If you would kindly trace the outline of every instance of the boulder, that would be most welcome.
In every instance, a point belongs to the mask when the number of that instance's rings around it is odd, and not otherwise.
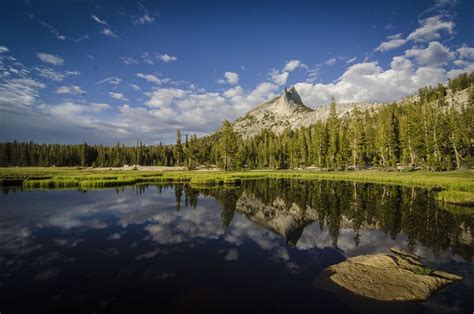
[[[327,283],[332,283],[357,295],[380,301],[424,301],[434,292],[455,281],[462,280],[462,277],[437,270],[430,269],[424,266],[414,255],[408,254],[404,251],[395,249],[391,252],[397,251],[404,254],[398,255],[381,254],[369,255],[363,255],[350,258],[343,262],[329,267],[322,271],[318,279],[319,281]]]

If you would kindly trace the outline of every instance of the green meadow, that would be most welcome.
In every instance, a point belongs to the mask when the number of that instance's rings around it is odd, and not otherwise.
[[[106,170],[96,170],[88,168],[35,167],[27,168],[0,168],[0,186],[19,186],[32,189],[41,188],[68,188],[91,189],[140,184],[175,183],[180,182],[195,185],[233,185],[238,184],[243,180],[270,178],[310,180],[320,179],[388,184],[428,188],[437,191],[437,199],[444,202],[472,206],[474,202],[474,171],[470,170],[438,172],[419,171],[407,172],[390,172],[378,170],[345,171],[337,172],[325,172],[286,170],[260,170],[233,172],[213,171],[174,171]]]

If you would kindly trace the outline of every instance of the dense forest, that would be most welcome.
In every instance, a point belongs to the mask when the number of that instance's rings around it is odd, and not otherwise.
[[[388,104],[376,110],[359,111],[356,107],[348,116],[337,117],[335,99],[331,101],[329,118],[325,121],[319,121],[310,127],[293,130],[289,129],[278,135],[264,129],[258,136],[247,139],[240,138],[233,130],[231,123],[224,121],[222,128],[214,134],[200,138],[186,134],[183,139],[179,129],[176,135],[176,143],[167,145],[146,145],[140,142],[135,146],[116,145],[111,146],[80,144],[76,145],[40,144],[29,142],[12,142],[0,143],[0,166],[52,166],[119,167],[126,165],[186,166],[190,169],[203,165],[208,166],[216,165],[226,170],[264,168],[295,168],[316,167],[324,169],[353,169],[369,167],[394,168],[398,166],[422,168],[432,170],[442,170],[470,168],[474,165],[474,86],[474,73],[461,75],[449,81],[447,86],[427,87],[419,90],[417,100]],[[468,88],[468,103],[458,104],[446,102],[447,95]]]

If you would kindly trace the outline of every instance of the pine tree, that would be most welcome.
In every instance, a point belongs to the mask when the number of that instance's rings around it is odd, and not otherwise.
[[[182,165],[183,157],[184,157],[183,148],[181,142],[181,133],[179,127],[176,132],[176,143],[174,149],[174,155],[175,163],[177,166],[181,166]]]
[[[328,137],[327,162],[328,167],[335,168],[337,167],[337,157],[339,150],[339,130],[340,122],[337,115],[335,97],[331,97],[330,110],[327,122],[326,121],[326,126]]]
[[[223,163],[225,172],[226,171],[230,170],[234,167],[235,157],[237,150],[237,137],[230,122],[224,119],[223,125],[220,131],[219,147],[219,151],[220,159]]]
[[[352,112],[349,125],[349,145],[351,153],[351,164],[354,169],[357,169],[362,160],[362,153],[364,141],[364,134],[363,130],[364,126],[363,124],[362,115],[356,106]]]

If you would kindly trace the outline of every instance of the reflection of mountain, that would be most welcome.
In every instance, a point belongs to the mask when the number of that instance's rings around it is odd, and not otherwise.
[[[448,249],[468,260],[472,259],[474,216],[453,214],[440,208],[429,191],[402,187],[325,181],[270,180],[245,181],[240,189],[207,191],[223,205],[221,216],[224,226],[229,226],[235,211],[242,214],[251,221],[279,235],[291,244],[296,246],[306,227],[314,223],[318,223],[321,229],[326,229],[332,240],[332,246],[337,248],[341,231],[351,230],[355,246],[359,245],[363,231],[376,230],[383,232],[388,239],[394,240],[401,236],[406,237],[406,245],[413,247],[418,243],[430,248],[436,256]]]
[[[238,200],[236,206],[236,211],[244,215],[250,220],[255,223],[278,234],[284,238],[292,245],[296,245],[296,244],[302,233],[304,228],[315,221],[309,217],[309,215],[296,204],[287,205],[281,197],[277,197],[271,204],[266,204],[254,196],[244,192],[242,196]]]

